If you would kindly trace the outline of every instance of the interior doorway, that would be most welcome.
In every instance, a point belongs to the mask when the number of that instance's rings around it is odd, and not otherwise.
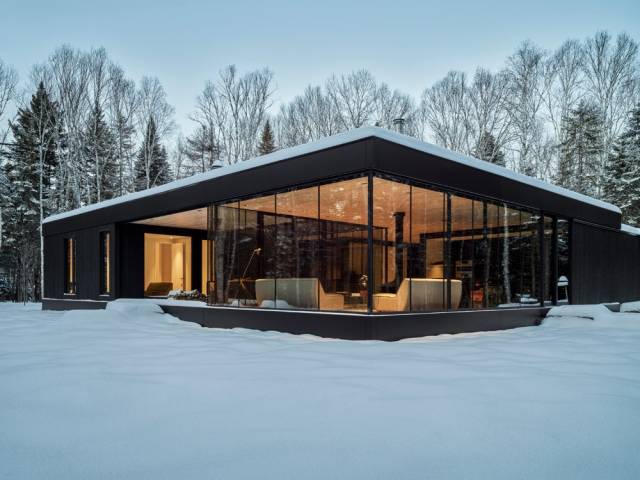
[[[191,290],[191,238],[186,236],[157,234],[146,233],[144,238],[145,248],[145,296],[166,296],[172,290]]]

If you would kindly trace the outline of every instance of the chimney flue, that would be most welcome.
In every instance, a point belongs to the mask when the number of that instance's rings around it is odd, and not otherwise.
[[[392,121],[394,127],[399,133],[404,134],[405,119],[403,118],[397,118]]]

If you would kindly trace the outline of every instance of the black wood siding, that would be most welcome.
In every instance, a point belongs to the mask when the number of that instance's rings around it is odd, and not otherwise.
[[[576,304],[614,302],[622,302],[640,300],[640,237],[574,221],[572,230],[571,243],[571,274],[570,283],[572,302]]]
[[[116,263],[115,234],[114,225],[104,225],[45,237],[44,246],[45,276],[45,298],[70,298],[102,300],[108,299],[113,297],[117,287],[114,276]],[[112,294],[108,296],[100,295],[100,234],[103,230],[111,233],[110,255],[112,283],[111,288]],[[64,238],[74,238],[76,242],[76,273],[77,293],[73,295],[64,295],[65,257]]]

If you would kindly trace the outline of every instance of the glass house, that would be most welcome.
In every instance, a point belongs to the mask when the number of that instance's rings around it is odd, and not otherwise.
[[[614,302],[640,297],[640,236],[620,223],[620,210],[615,206],[380,128],[363,128],[332,137],[52,217],[45,222],[45,308],[86,308],[88,298],[99,304],[121,297],[146,298],[181,318],[209,326],[269,329],[336,337],[395,339],[418,335],[504,328],[537,324],[549,306],[572,302]],[[199,301],[165,301],[176,295]],[[631,269],[621,256],[637,259]],[[612,265],[620,265],[617,275],[607,273]]]

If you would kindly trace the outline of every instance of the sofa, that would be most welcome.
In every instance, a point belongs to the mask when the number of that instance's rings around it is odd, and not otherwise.
[[[148,286],[144,293],[144,296],[149,297],[167,297],[173,289],[173,282],[151,282]]]
[[[274,305],[283,308],[287,306],[295,308],[315,309],[319,308],[323,310],[342,310],[344,307],[344,296],[340,294],[330,293],[325,292],[318,278],[282,278],[274,279],[271,278],[267,279],[257,279],[255,282],[256,301],[258,306],[267,305]],[[277,289],[277,303],[276,300],[276,287]]]
[[[422,278],[405,278],[402,281],[396,293],[375,293],[373,296],[373,311],[384,312],[410,311],[423,311],[444,310],[446,307],[446,281],[442,279]],[[457,309],[460,303],[462,290],[462,284],[461,280],[451,279],[451,305],[453,309]]]

